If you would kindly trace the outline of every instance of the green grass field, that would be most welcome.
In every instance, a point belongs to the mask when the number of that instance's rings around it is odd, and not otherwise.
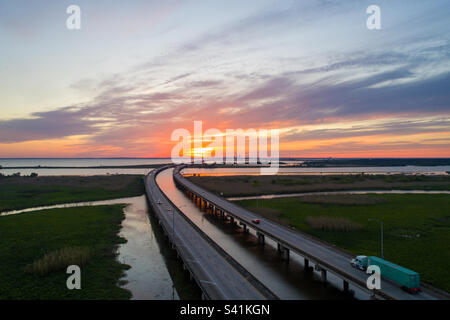
[[[30,177],[6,177],[0,178],[0,212],[40,206],[74,202],[114,199],[116,198],[138,196],[144,194],[144,186],[142,182],[142,176],[136,175],[115,175],[111,176],[92,176],[84,177],[80,176]]]
[[[317,196],[301,198],[282,198],[267,200],[253,200],[239,201],[238,204],[267,217],[288,225],[355,254],[375,255],[380,257],[380,225],[374,221],[368,222],[369,218],[381,219],[384,223],[384,243],[385,259],[416,271],[420,273],[423,281],[450,292],[450,195],[407,194],[403,195],[395,194],[373,195],[329,196]],[[340,223],[344,218],[347,223],[360,226],[353,231],[338,230],[339,228],[322,228],[311,222],[311,218],[318,218],[322,220],[327,219],[329,224],[339,218]]]
[[[122,204],[112,206],[82,207],[50,210],[0,217],[0,299],[130,299],[130,292],[118,286],[118,282],[127,266],[116,261],[116,246],[126,241],[117,235],[124,216]],[[81,268],[81,290],[68,290],[66,286],[67,275],[65,269],[53,270],[44,276],[28,272],[32,263],[41,261],[46,254],[58,252],[66,248],[75,248],[88,249],[89,255],[86,262]]]
[[[351,175],[340,174],[328,175],[315,175],[289,175],[271,176],[267,175],[243,176],[191,176],[187,178],[192,182],[202,187],[218,194],[221,193],[226,197],[249,196],[267,194],[279,194],[330,191],[357,190],[444,190],[450,190],[450,175],[437,175],[433,176],[419,175],[404,175],[400,174],[386,175],[357,174]]]

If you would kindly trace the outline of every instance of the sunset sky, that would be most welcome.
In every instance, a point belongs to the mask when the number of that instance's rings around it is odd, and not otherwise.
[[[280,156],[308,157],[450,157],[450,6],[448,0],[348,0],[272,1],[158,0],[114,1],[92,0],[50,1],[0,0],[0,157],[167,157],[176,143],[170,140],[171,132],[179,127],[192,131],[194,120],[203,120],[203,128],[234,129],[280,129]],[[380,5],[382,30],[368,30],[366,8],[372,4]],[[71,3],[81,7],[81,30],[68,30],[66,9]]]

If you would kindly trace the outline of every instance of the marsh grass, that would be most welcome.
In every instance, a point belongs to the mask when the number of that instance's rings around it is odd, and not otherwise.
[[[4,275],[0,282],[0,300],[62,300],[129,299],[131,295],[130,291],[118,286],[118,282],[124,275],[129,266],[121,263],[117,258],[117,246],[127,241],[119,235],[121,224],[125,216],[123,209],[124,205],[63,208],[0,217],[0,275]],[[68,290],[66,284],[68,276],[64,268],[71,264],[85,264],[80,266],[82,279],[82,290]],[[48,273],[44,276],[38,275]]]
[[[314,217],[308,216],[306,218],[306,222],[311,228],[326,231],[340,231],[347,232],[360,231],[363,229],[362,225],[344,218],[336,217],[328,217],[324,216]]]
[[[139,196],[145,193],[141,175],[111,175],[109,176],[65,176],[29,177],[6,177],[0,178],[0,212],[23,209],[27,208],[65,203],[81,202],[112,199],[126,197]]]
[[[344,194],[338,195],[317,195],[303,196],[299,197],[299,201],[304,202],[302,203],[321,204],[346,205],[371,205],[384,203],[388,200],[386,198],[366,195]]]
[[[298,175],[268,176],[263,175],[259,176],[202,176],[188,177],[189,180],[208,190],[226,197],[262,195],[267,194],[280,194],[327,191],[364,190],[392,190],[396,189],[405,190],[450,190],[450,175],[437,175],[433,176],[417,175],[383,175],[359,174],[347,175],[343,174],[327,175],[303,175]]]
[[[45,276],[53,272],[62,270],[66,269],[69,265],[76,265],[80,266],[80,267],[86,263],[91,255],[91,249],[84,247],[66,247],[61,249],[47,253],[43,257],[36,260],[25,268],[25,271],[28,273]]]

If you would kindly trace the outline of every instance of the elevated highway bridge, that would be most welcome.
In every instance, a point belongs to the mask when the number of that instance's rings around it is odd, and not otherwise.
[[[224,300],[254,300],[279,299],[275,295],[216,244],[193,223],[166,197],[157,184],[155,178],[162,171],[171,167],[170,166],[153,170],[145,179],[145,186],[148,202],[164,231],[183,263],[184,268],[188,270],[191,277],[197,284],[202,291],[203,299]]]
[[[439,295],[432,291],[425,289],[417,294],[411,294],[403,290],[395,283],[382,279],[380,290],[371,290],[367,288],[366,282],[369,275],[352,267],[349,262],[352,257],[340,250],[306,235],[288,228],[270,220],[266,219],[198,186],[187,179],[181,174],[181,170],[187,166],[181,165],[174,168],[173,177],[175,184],[192,200],[208,212],[228,220],[232,223],[239,223],[245,230],[254,229],[259,241],[262,245],[268,237],[278,244],[278,249],[281,258],[288,259],[291,253],[297,254],[304,258],[305,267],[309,268],[313,264],[315,270],[321,273],[323,282],[327,280],[327,273],[331,272],[342,280],[344,290],[348,290],[350,284],[370,294],[373,298],[380,299],[407,300],[425,300],[440,299]],[[254,223],[255,219],[259,219],[260,223]]]

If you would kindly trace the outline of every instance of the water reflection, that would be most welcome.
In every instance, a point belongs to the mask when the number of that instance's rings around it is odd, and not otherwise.
[[[120,168],[112,169],[90,168],[75,168],[53,169],[38,169],[35,168],[31,169],[0,169],[0,173],[6,175],[11,175],[18,172],[24,176],[29,175],[32,173],[36,173],[40,176],[59,176],[63,175],[68,176],[82,176],[105,175],[125,174],[136,175],[145,175],[149,173],[153,169],[149,168]]]
[[[326,175],[339,174],[409,174],[427,174],[425,175],[445,174],[450,171],[450,166],[401,166],[397,167],[316,167],[280,167],[277,175],[313,175],[322,174]],[[227,168],[186,168],[181,172],[186,175],[200,174],[204,176],[218,176],[241,175],[260,175],[260,168],[237,168],[229,167]]]
[[[144,300],[166,299],[164,300],[179,299],[178,294],[174,288],[172,281],[164,261],[160,253],[160,248],[155,238],[148,215],[148,209],[145,196],[134,198],[124,210],[126,217],[123,221],[120,236],[127,238],[127,243],[121,245],[118,251],[119,255],[118,260],[122,263],[130,265],[131,269],[127,270],[124,279],[128,282],[123,286],[132,292],[132,299]]]
[[[315,195],[328,195],[351,194],[450,194],[450,191],[440,191],[418,190],[370,190],[364,191],[352,190],[347,191],[343,191],[321,192],[311,192],[299,193],[279,194],[275,194],[254,196],[232,197],[226,199],[232,201],[248,200],[267,199],[285,198],[292,197],[297,197]]]

